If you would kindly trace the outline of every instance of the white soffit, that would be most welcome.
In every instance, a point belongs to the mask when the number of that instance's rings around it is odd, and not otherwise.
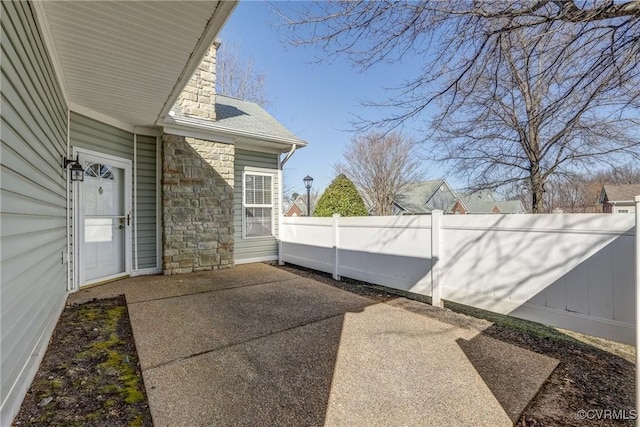
[[[201,38],[213,40],[233,8],[221,8],[226,15],[212,21],[213,27],[208,25],[221,2],[215,1],[43,1],[43,6],[55,57],[61,69],[64,83],[70,104],[111,117],[121,122],[137,126],[154,125],[168,99],[176,95],[174,87],[186,84],[186,80],[181,77],[188,63],[191,67],[190,75],[201,60],[189,61]]]

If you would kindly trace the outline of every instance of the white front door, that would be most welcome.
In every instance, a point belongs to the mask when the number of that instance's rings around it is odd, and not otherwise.
[[[78,281],[80,286],[92,284],[128,275],[131,271],[131,162],[128,160],[77,149],[80,162],[85,171],[84,181],[76,184],[77,194],[75,209],[77,213]]]

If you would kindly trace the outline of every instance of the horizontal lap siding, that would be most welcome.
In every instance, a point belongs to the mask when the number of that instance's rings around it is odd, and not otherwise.
[[[72,147],[82,148],[133,161],[134,157],[134,153],[133,134],[75,113],[71,113],[71,128],[70,139]]]
[[[278,223],[277,219],[279,214],[280,204],[278,188],[278,163],[279,159],[277,154],[264,153],[237,149],[235,153],[235,175],[234,179],[235,183],[234,194],[234,258],[236,262],[246,259],[269,257],[277,256],[278,252],[278,247],[276,237],[256,238],[242,239],[242,215],[243,171],[247,168],[258,168],[267,170],[273,172],[274,182],[274,234],[278,236]]]
[[[66,297],[66,265],[62,263],[66,242],[66,174],[60,163],[66,150],[67,110],[64,99],[29,3],[25,2],[2,2],[1,41],[2,56],[1,67],[1,152],[0,203],[1,241],[0,274],[1,282],[0,320],[1,324],[0,373],[0,400],[2,404],[0,424],[8,424],[35,371],[38,358],[32,356],[41,337],[51,331]],[[48,336],[43,336],[45,347]]]
[[[136,171],[137,179],[137,249],[138,269],[158,268],[157,249],[157,225],[156,172],[156,137],[137,135],[137,167]]]

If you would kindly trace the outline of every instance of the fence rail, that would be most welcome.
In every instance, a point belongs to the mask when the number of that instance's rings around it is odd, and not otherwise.
[[[425,216],[304,218],[283,218],[280,233],[280,261],[303,266],[330,273],[336,278],[343,276],[430,296],[435,306],[443,299],[627,343],[635,343],[635,275],[637,260],[634,249],[635,215],[589,214],[526,215],[444,215],[440,212]]]

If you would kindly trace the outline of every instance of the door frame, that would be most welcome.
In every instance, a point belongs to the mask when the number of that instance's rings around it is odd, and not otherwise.
[[[130,216],[131,224],[125,226],[125,272],[85,282],[85,272],[83,244],[84,240],[84,228],[81,219],[83,217],[81,208],[84,204],[84,193],[81,182],[73,182],[73,226],[75,231],[73,235],[74,253],[74,280],[73,291],[77,290],[83,286],[88,286],[131,275],[132,267],[132,230],[133,226],[132,203],[132,164],[131,160],[86,149],[73,147],[73,157],[79,159],[81,163],[87,158],[92,161],[101,162],[124,169],[124,212]]]

